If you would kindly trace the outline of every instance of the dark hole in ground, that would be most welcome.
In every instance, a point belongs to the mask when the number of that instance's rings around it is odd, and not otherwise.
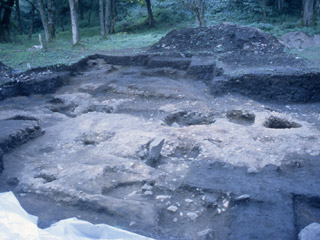
[[[165,117],[164,121],[167,125],[172,126],[181,126],[200,125],[204,124],[206,125],[211,124],[215,122],[215,120],[212,114],[205,115],[201,113],[197,112],[179,111],[180,112],[173,113]]]
[[[231,122],[237,123],[243,125],[250,125],[254,124],[255,120],[255,116],[254,114],[247,111],[239,110],[232,110],[228,112],[227,113],[226,115],[228,119]]]
[[[294,122],[281,118],[273,116],[272,116],[266,120],[264,124],[264,125],[266,128],[277,129],[285,129],[298,128],[303,127],[299,124]]]

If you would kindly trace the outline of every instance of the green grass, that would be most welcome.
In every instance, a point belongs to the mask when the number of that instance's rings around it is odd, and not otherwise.
[[[122,32],[110,35],[105,39],[99,36],[99,27],[94,27],[90,28],[80,29],[81,41],[78,46],[72,47],[71,32],[67,31],[58,33],[56,38],[51,42],[47,44],[47,50],[31,50],[30,48],[34,45],[39,45],[38,39],[38,35],[33,35],[31,41],[25,36],[17,36],[15,42],[7,44],[0,44],[0,61],[9,66],[17,70],[23,71],[27,69],[29,64],[34,68],[40,66],[44,66],[58,64],[69,64],[75,62],[88,55],[99,53],[108,53],[116,52],[120,49],[122,53],[133,53],[139,51],[141,48],[150,46],[155,43],[171,29],[163,28],[146,29],[132,33]]]

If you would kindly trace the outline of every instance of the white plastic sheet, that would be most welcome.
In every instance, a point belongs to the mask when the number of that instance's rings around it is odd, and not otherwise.
[[[126,231],[104,224],[99,224],[95,225],[88,222],[73,218],[62,220],[52,225],[46,229],[38,229],[37,224],[38,218],[27,213],[21,206],[11,191],[6,193],[0,193],[0,239],[3,240],[152,240],[152,239]]]

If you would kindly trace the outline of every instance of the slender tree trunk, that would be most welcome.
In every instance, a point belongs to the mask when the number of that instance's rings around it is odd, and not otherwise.
[[[30,14],[30,23],[28,35],[28,39],[31,40],[33,32],[34,18],[35,7],[32,3],[31,8],[31,10],[29,14]]]
[[[111,33],[115,33],[115,24],[116,18],[115,20],[116,14],[116,7],[115,0],[111,0],[112,6],[112,14],[111,29]]]
[[[266,0],[260,0],[260,5],[261,5],[263,22],[266,23]]]
[[[93,2],[95,0],[91,0],[89,8],[88,21],[88,25],[92,24],[91,23],[91,17]]]
[[[105,3],[105,34],[111,34],[112,32],[112,0],[106,0]]]
[[[1,2],[2,4],[1,9],[0,7],[0,42],[8,42],[11,40],[10,37],[10,19],[12,11],[12,9],[14,5],[14,0],[8,0],[5,2]],[[1,11],[1,10],[3,10],[3,14]]]
[[[154,26],[155,23],[152,10],[151,5],[151,1],[149,0],[145,0],[147,6],[148,14],[148,25],[151,26],[149,27]]]
[[[72,27],[72,33],[73,45],[75,45],[79,42],[80,38],[79,32],[78,15],[78,0],[69,0],[70,11]]]
[[[102,37],[105,37],[105,24],[104,11],[104,7],[103,0],[99,0],[99,11],[100,27],[100,32]]]
[[[303,4],[303,20],[304,26],[309,26],[313,24],[314,10],[314,0],[302,0]]]
[[[18,0],[15,1],[16,9],[16,19],[18,23],[18,29],[20,36],[23,33],[22,28],[21,18],[20,7],[20,1]]]
[[[56,30],[54,17],[55,15],[55,11],[53,3],[53,0],[47,0],[48,17],[48,25],[49,31],[51,38],[55,38],[55,34]]]
[[[201,27],[205,27],[206,25],[204,14],[205,14],[205,1],[203,0],[199,0],[198,3],[198,5],[196,9],[196,16],[198,24]]]
[[[38,5],[38,9],[40,14],[41,19],[45,34],[46,42],[50,42],[51,40],[51,36],[49,30],[47,17],[46,17],[44,9],[43,0],[37,0]]]
[[[284,0],[277,0],[277,8],[279,13],[281,14],[283,12]]]
[[[205,0],[180,0],[181,3],[189,10],[195,15],[197,23],[200,27],[204,27],[206,26],[205,17]]]

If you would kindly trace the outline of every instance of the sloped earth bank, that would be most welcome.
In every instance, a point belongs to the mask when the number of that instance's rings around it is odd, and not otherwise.
[[[320,134],[319,73],[308,67],[310,63],[282,53],[261,53],[258,58],[254,52],[240,56],[233,51],[234,59],[226,57],[229,53],[187,56],[181,52],[168,54],[160,49],[133,56],[92,56],[70,67],[39,69],[18,75],[6,75],[6,83],[1,87],[0,118],[0,145],[5,169],[0,177],[0,191],[13,190],[27,211],[40,217],[40,226],[44,227],[62,218],[77,216],[95,223],[105,223],[158,239],[296,239],[300,230],[312,222],[320,222]],[[267,58],[280,60],[277,65],[256,61]],[[240,64],[232,63],[241,56],[244,61]]]

